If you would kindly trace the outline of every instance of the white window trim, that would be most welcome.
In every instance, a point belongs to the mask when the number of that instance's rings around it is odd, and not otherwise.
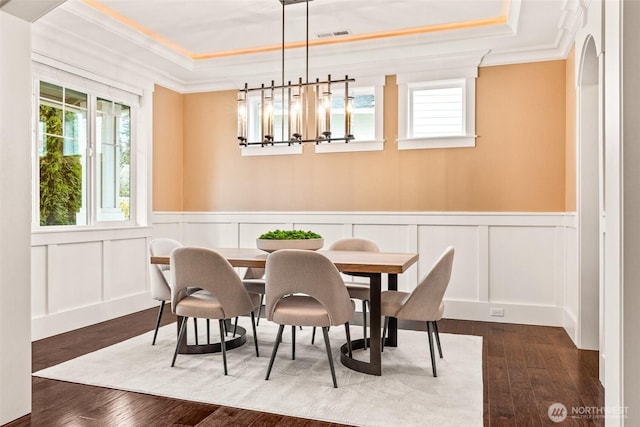
[[[116,221],[112,222],[98,221],[88,225],[40,226],[39,221],[39,184],[38,146],[37,131],[34,127],[32,144],[34,163],[32,170],[33,195],[32,212],[32,232],[68,232],[111,229],[128,229],[142,227],[147,227],[150,216],[151,196],[150,184],[151,180],[150,160],[151,156],[152,100],[153,84],[143,88],[131,86],[95,75],[84,77],[83,70],[64,64],[59,64],[55,61],[49,59],[48,63],[32,61],[32,75],[34,83],[33,100],[33,124],[38,116],[39,99],[35,90],[36,82],[43,81],[77,90],[83,91],[89,95],[103,98],[128,105],[132,108],[131,127],[132,131],[130,191],[136,196],[130,200],[130,219],[126,221]]]
[[[285,155],[291,155],[302,154],[303,152],[302,144],[298,143],[295,143],[291,145],[280,144],[271,146],[272,145],[265,145],[264,147],[257,145],[252,146],[248,147],[241,147],[241,156],[262,156]]]
[[[397,75],[398,89],[398,150],[446,148],[475,147],[477,135],[475,133],[475,103],[477,68],[471,69],[444,70],[433,73]],[[464,135],[412,138],[408,136],[409,132],[409,91],[412,86],[432,83],[436,84],[450,80],[459,80],[464,78],[465,84],[465,102],[464,123],[465,131]]]

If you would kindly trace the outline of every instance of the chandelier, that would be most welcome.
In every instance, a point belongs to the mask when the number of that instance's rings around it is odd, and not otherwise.
[[[349,83],[356,81],[347,75],[343,79],[333,80],[329,74],[326,80],[309,81],[309,4],[310,0],[280,0],[282,7],[282,75],[280,84],[276,84],[274,80],[268,85],[263,84],[259,87],[249,88],[247,83],[239,90],[237,98],[237,128],[239,144],[244,147],[258,145],[262,146],[280,144],[301,144],[307,142],[319,143],[324,142],[342,141],[347,143],[355,138],[351,132],[354,97],[349,94]],[[285,6],[302,2],[306,3],[306,81],[300,76],[297,83],[285,82]],[[334,98],[332,92],[336,87],[343,88],[344,132],[332,133],[332,107]],[[309,112],[310,105],[313,105],[315,120],[314,134],[309,129],[310,116]],[[276,120],[276,109],[279,114],[278,120],[280,127],[279,138],[275,137],[274,127]]]

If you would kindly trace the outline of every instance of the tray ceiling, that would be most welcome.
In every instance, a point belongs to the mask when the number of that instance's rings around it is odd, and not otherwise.
[[[382,73],[416,69],[425,64],[449,58],[470,56],[489,64],[561,58],[566,55],[583,11],[576,0],[313,0],[309,4],[309,69],[315,73],[355,74],[375,71]],[[233,87],[241,81],[259,81],[268,75],[274,78],[280,77],[282,48],[282,6],[279,0],[69,0],[34,23],[34,50],[50,50],[51,44],[58,43],[62,49],[74,49],[88,53],[116,55],[158,71],[186,85],[206,82]],[[307,2],[285,6],[286,79],[296,79],[305,68],[306,22]]]

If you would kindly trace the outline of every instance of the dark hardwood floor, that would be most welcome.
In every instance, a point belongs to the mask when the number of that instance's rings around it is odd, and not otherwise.
[[[578,350],[562,328],[454,320],[443,319],[439,324],[440,332],[483,336],[484,426],[529,426],[558,425],[567,426],[604,425],[604,420],[597,418],[593,420],[568,418],[560,424],[552,423],[547,414],[548,406],[556,401],[562,403],[571,411],[572,407],[604,407],[604,391],[598,379],[598,352]],[[11,427],[24,426],[283,426],[327,427],[333,424],[227,407],[192,402],[33,377],[32,413],[6,425]],[[151,309],[35,342],[32,346],[33,372],[133,337],[152,329],[155,324],[156,309]],[[175,321],[168,309],[163,320],[163,325]],[[389,420],[388,425],[395,426],[393,420]]]

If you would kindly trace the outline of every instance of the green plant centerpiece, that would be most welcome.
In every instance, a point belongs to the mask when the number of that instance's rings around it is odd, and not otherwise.
[[[294,230],[284,230],[276,229],[265,233],[259,236],[256,242],[257,248],[268,252],[272,252],[281,249],[296,249],[317,250],[323,247],[324,241],[322,236],[312,231]]]

